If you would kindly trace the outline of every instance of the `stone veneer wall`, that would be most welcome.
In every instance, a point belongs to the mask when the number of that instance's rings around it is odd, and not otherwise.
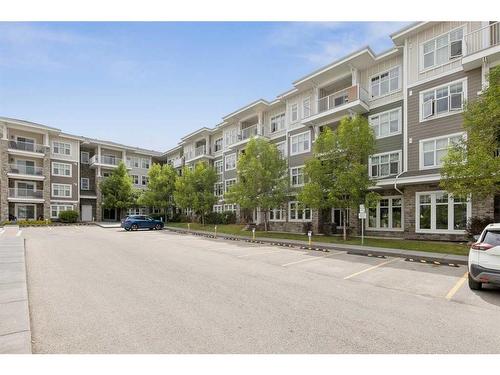
[[[8,168],[8,154],[7,150],[8,146],[8,140],[0,139],[0,221],[8,220],[9,215],[8,192],[8,178],[7,174]]]
[[[104,177],[100,176],[102,177],[97,176],[97,168],[95,172],[96,190],[96,197],[97,195],[96,204],[96,211],[95,220],[99,222],[102,221],[102,197],[100,189],[100,183]]]
[[[51,168],[50,149],[48,146],[45,150],[45,154],[43,160],[43,176],[45,176],[43,183],[43,196],[44,200],[43,209],[43,219],[50,219],[50,211],[51,189]],[[38,217],[39,216],[37,212]]]

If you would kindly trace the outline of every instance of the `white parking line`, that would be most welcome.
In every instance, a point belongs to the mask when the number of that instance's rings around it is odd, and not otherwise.
[[[260,255],[274,253],[285,251],[291,251],[287,249],[278,249],[276,250],[267,251],[263,252],[253,253],[242,255],[236,256],[239,258],[249,257],[255,255]]]
[[[398,261],[401,259],[399,258],[395,258],[388,261],[383,262],[379,264],[368,268],[350,275],[343,278],[345,280],[349,279],[353,277],[364,273],[380,267],[393,262]]]
[[[457,282],[448,293],[444,299],[451,300],[452,298],[465,282],[467,280],[468,276],[468,272],[466,272]]]
[[[341,252],[332,253],[328,255],[324,256],[320,256],[314,257],[307,259],[303,259],[301,260],[288,263],[282,265],[282,267],[284,267],[300,263],[317,260],[331,257],[332,256],[345,253],[346,252],[339,251]]]
[[[22,234],[22,230],[18,230],[17,234],[16,232],[16,237],[18,237]]]

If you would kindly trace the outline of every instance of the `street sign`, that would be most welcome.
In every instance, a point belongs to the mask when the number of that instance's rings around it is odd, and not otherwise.
[[[360,204],[359,209],[359,213],[364,213],[366,212],[365,207],[365,205],[364,204]]]
[[[358,217],[360,219],[366,219],[367,217],[367,216],[366,212],[359,212]]]

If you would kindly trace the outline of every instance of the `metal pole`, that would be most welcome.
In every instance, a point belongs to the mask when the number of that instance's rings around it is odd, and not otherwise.
[[[190,223],[188,223],[188,231],[190,231]]]
[[[252,228],[252,240],[255,241],[255,228]]]
[[[217,237],[217,226],[215,226],[215,237]]]
[[[364,219],[361,219],[362,228],[361,229],[361,243],[363,246],[364,242]]]

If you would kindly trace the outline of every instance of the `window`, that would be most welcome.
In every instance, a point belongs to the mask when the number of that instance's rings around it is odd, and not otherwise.
[[[52,162],[52,175],[57,176],[71,177],[72,175],[72,168],[71,164],[55,162]]]
[[[17,140],[17,149],[25,151],[29,151],[34,152],[35,150],[35,140],[29,138],[17,136],[16,138]]]
[[[339,228],[344,226],[344,222],[346,222],[346,225],[348,228],[349,224],[349,219],[350,211],[348,208],[346,213],[345,210],[336,208],[332,208],[332,222]]]
[[[232,186],[236,183],[236,179],[230,179],[225,181],[225,192],[228,192],[231,186]]]
[[[399,134],[401,133],[401,115],[402,111],[401,108],[388,111],[379,113],[375,115],[370,116],[369,121],[372,128],[377,139]]]
[[[296,167],[290,168],[290,172],[291,186],[303,186],[306,181],[307,183],[306,178],[304,172],[304,166],[299,166],[301,167]]]
[[[284,221],[285,219],[285,211],[283,208],[279,208],[277,209],[273,209],[269,210],[269,221]]]
[[[271,117],[270,124],[270,132],[272,133],[285,129],[285,113],[283,113],[278,115]]]
[[[421,109],[420,114],[420,121],[436,117],[439,117],[451,114],[455,112],[463,110],[463,104],[466,97],[466,80],[461,80],[442,86],[437,87],[420,93],[420,105]]]
[[[139,176],[137,175],[131,175],[132,180],[134,185],[139,185]]]
[[[294,155],[304,153],[310,151],[310,132],[304,132],[290,137],[291,147],[291,155]]]
[[[289,220],[292,221],[311,221],[311,209],[297,201],[292,201],[290,202],[289,203]]]
[[[89,178],[81,178],[80,185],[81,190],[89,191]]]
[[[51,215],[50,213],[51,218],[57,218],[59,217],[59,213],[65,211],[69,211],[73,210],[73,206],[71,205],[51,205]]]
[[[448,136],[420,141],[420,169],[435,168],[442,166],[443,159],[446,155],[449,147],[459,142],[462,138],[464,134],[456,134]]]
[[[416,193],[416,232],[434,232],[438,233],[458,231],[462,232],[465,230],[467,221],[470,216],[470,202],[466,199],[455,198],[444,191],[437,191],[433,192],[420,192]]]
[[[146,176],[141,176],[141,184],[142,186],[146,186],[148,183],[148,177]]]
[[[377,75],[371,77],[371,97],[376,98],[384,96],[396,91],[400,89],[400,67],[395,67],[390,70]]]
[[[398,174],[401,170],[401,151],[387,153],[374,155],[370,156],[369,161],[369,175],[374,178],[381,177],[385,177]]]
[[[72,194],[71,189],[72,186],[68,184],[58,184],[54,183],[53,185],[52,183],[52,196],[54,197],[58,197],[71,198]]]
[[[222,150],[223,146],[223,138],[219,138],[215,140],[214,145],[214,152],[217,152]]]
[[[402,196],[396,196],[394,197],[382,197],[377,203],[377,207],[370,207],[368,210],[367,228],[373,230],[402,230]]]
[[[453,59],[462,55],[462,48],[463,28],[459,28],[424,43],[422,47],[422,55],[421,59],[424,70],[442,65]]]
[[[222,174],[223,172],[223,162],[222,160],[218,160],[214,162],[214,167],[216,171],[217,174]]]
[[[146,158],[142,158],[141,161],[141,167],[144,169],[149,169],[150,167],[150,160]]]
[[[310,116],[311,114],[311,101],[310,97],[306,97],[308,98],[304,98],[303,103],[303,118],[306,118]]]
[[[234,170],[236,167],[236,153],[232,153],[234,154],[226,155],[225,158],[225,169],[226,171],[230,170]]]
[[[26,205],[16,204],[16,213],[17,219],[22,220],[32,220],[36,219],[36,206],[34,205]]]
[[[226,211],[235,212],[236,210],[236,205],[234,204],[224,204],[224,211]]]
[[[213,212],[220,213],[224,212],[223,211],[223,205],[214,205],[213,208]]]
[[[235,128],[231,129],[229,129],[224,132],[224,134],[225,146],[227,147],[238,141],[238,130]]]
[[[224,193],[224,184],[222,182],[218,182],[214,184],[214,195],[218,197],[222,196]]]
[[[90,155],[89,152],[83,151],[82,150],[80,160],[82,164],[89,164]]]
[[[296,122],[298,119],[298,105],[296,104],[292,104],[291,107],[291,122]]]
[[[276,143],[276,146],[281,155],[282,158],[285,158],[287,154],[287,149],[286,145],[287,145],[285,141],[278,143]]]
[[[53,154],[66,155],[71,155],[71,144],[67,143],[60,142],[54,141],[53,144]]]
[[[140,166],[140,158],[136,157],[127,157],[128,162],[129,166],[135,168],[139,168]]]

